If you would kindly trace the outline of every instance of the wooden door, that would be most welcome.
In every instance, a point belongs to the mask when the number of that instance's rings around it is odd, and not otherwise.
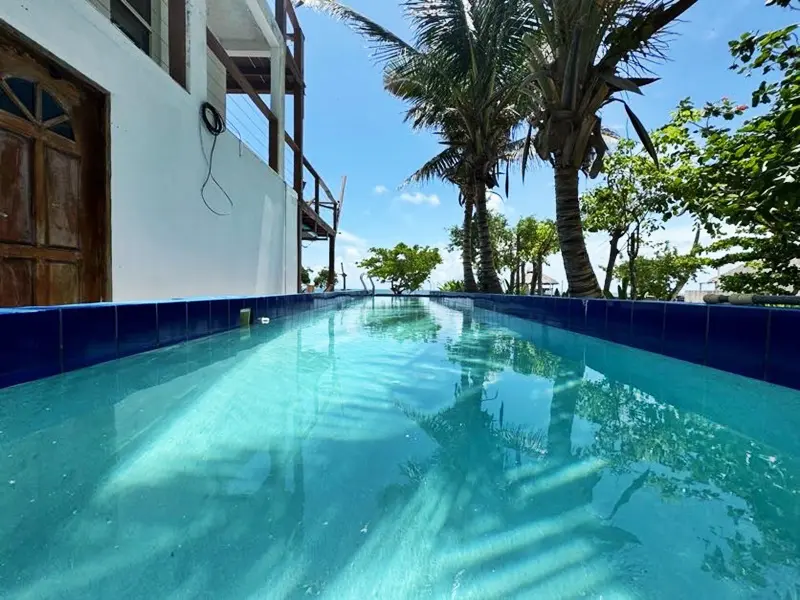
[[[0,306],[47,305],[97,301],[106,298],[107,278],[106,246],[108,238],[104,187],[97,184],[105,163],[105,152],[91,152],[98,149],[104,113],[102,96],[70,76],[61,68],[33,51],[0,36]]]

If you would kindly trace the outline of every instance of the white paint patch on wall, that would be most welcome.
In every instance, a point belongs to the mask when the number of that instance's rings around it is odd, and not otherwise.
[[[122,301],[214,295],[247,295],[296,292],[296,196],[287,193],[285,182],[227,131],[219,137],[214,156],[213,173],[234,202],[232,208],[219,188],[211,182],[206,189],[209,205],[228,216],[216,216],[205,207],[199,193],[207,172],[212,137],[200,126],[200,105],[207,97],[206,0],[192,0],[188,4],[188,83],[190,94],[171,79],[169,75],[143,53],[86,0],[17,0],[0,3],[0,18],[110,93],[111,119],[111,219],[113,301]]]

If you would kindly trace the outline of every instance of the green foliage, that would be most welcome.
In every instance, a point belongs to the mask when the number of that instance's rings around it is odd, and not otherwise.
[[[627,300],[628,298],[627,292],[628,288],[628,284],[629,284],[627,276],[622,276],[619,283],[617,287],[617,299]]]
[[[493,211],[488,211],[488,218],[489,238],[494,262],[494,266],[497,271],[501,269],[505,259],[499,256],[505,249],[508,239],[508,221],[503,215]],[[449,242],[447,247],[448,251],[463,250],[463,226],[454,225],[448,229]],[[480,268],[480,255],[478,245],[479,234],[477,221],[473,219],[470,239],[472,247],[472,255],[476,268]]]
[[[680,0],[649,2],[635,0],[607,2],[579,0],[530,0],[531,7],[537,18],[536,32],[528,37],[531,95],[538,100],[528,120],[529,131],[523,154],[523,176],[531,147],[540,159],[551,164],[555,172],[558,223],[569,293],[578,296],[601,296],[601,291],[594,274],[576,214],[579,210],[578,191],[578,171],[582,170],[594,179],[603,169],[608,148],[599,111],[611,102],[621,102],[639,138],[653,160],[657,161],[656,151],[644,126],[620,95],[630,92],[640,94],[644,86],[657,80],[653,78],[632,77],[643,60],[663,55],[659,39],[669,24],[680,17],[697,0]]]
[[[704,411],[680,410],[669,399],[674,393],[661,392],[652,396],[634,386],[608,378],[581,382],[576,414],[596,426],[592,447],[585,451],[604,458],[608,467],[619,473],[641,473],[645,465],[660,465],[657,469],[646,471],[643,483],[654,494],[659,494],[665,502],[709,503],[728,497],[747,499],[737,507],[728,511],[729,525],[722,537],[706,547],[702,567],[723,581],[748,580],[754,589],[767,594],[776,588],[769,585],[769,573],[774,572],[775,564],[783,564],[797,556],[800,549],[800,513],[794,509],[800,476],[800,463],[791,454],[778,452],[763,440],[753,439],[704,415]],[[660,382],[658,374],[638,379],[653,383],[652,391],[671,387],[671,382]],[[742,527],[753,527],[762,533],[752,538],[742,531]],[[710,526],[716,531],[720,530],[715,524]]]
[[[635,269],[637,280],[638,297],[662,300],[674,300],[688,281],[694,278],[700,270],[709,264],[709,259],[699,256],[698,252],[691,252],[685,255],[679,254],[675,248],[671,247],[667,242],[657,248],[653,256],[645,257],[637,257]],[[615,270],[615,276],[622,281],[619,289],[621,290],[620,298],[627,298],[629,265],[625,262],[618,265]]]
[[[683,198],[683,207],[701,216],[708,231],[718,231],[724,225],[734,233],[711,246],[710,250],[725,253],[711,263],[716,267],[743,262],[755,266],[754,272],[738,274],[725,284],[732,291],[756,293],[800,293],[800,246],[797,242],[800,237],[800,111],[800,52],[795,35],[796,25],[758,35],[749,32],[730,44],[738,72],[750,76],[760,73],[764,78],[753,92],[752,106],[766,105],[766,111],[749,118],[735,131],[719,123],[719,119],[730,121],[746,112],[746,105],[735,105],[727,99],[698,108],[689,100],[683,100],[666,130],[678,138],[672,154],[684,162],[693,153],[698,167],[697,177],[689,181],[700,190],[696,196]],[[690,138],[699,136],[701,144]]]
[[[369,275],[389,284],[394,295],[418,290],[429,277],[432,272],[442,261],[439,250],[428,246],[422,247],[418,245],[409,246],[404,243],[399,243],[393,248],[370,248],[368,257],[357,265],[365,269]]]
[[[582,197],[581,206],[584,226],[588,232],[605,232],[611,234],[625,235],[638,223],[642,229],[642,235],[659,228],[661,219],[655,215],[666,207],[668,194],[665,188],[665,172],[657,167],[631,139],[620,139],[615,150],[605,160],[605,183],[589,191]]]
[[[311,276],[312,272],[310,268],[302,267],[301,272],[301,283],[304,285],[309,285],[311,282]]]
[[[327,268],[322,268],[318,274],[314,279],[315,286],[325,289],[328,285],[329,271]],[[334,276],[333,281],[334,286],[338,283],[339,279],[338,274],[334,272]]]
[[[585,193],[581,200],[582,219],[586,232],[606,232],[609,237],[609,254],[603,291],[604,295],[609,295],[611,283],[618,256],[623,250],[623,242],[629,258],[628,267],[632,256],[634,269],[638,264],[636,260],[641,246],[653,232],[663,226],[663,222],[673,217],[668,207],[674,202],[674,182],[677,176],[665,164],[659,169],[653,162],[631,139],[621,139],[613,153],[609,155],[605,163],[606,172],[604,184]],[[636,298],[637,289],[635,272],[630,272],[631,297]],[[653,140],[661,141],[654,133]]]
[[[385,89],[407,105],[406,119],[414,128],[431,130],[440,136],[444,149],[420,168],[410,179],[420,181],[436,178],[457,184],[468,211],[474,207],[477,223],[488,220],[486,190],[497,187],[502,164],[511,160],[516,149],[511,138],[512,132],[531,110],[535,99],[521,92],[527,79],[525,36],[534,31],[535,21],[526,0],[488,0],[474,3],[440,2],[430,5],[424,2],[404,2],[404,12],[414,38],[408,42],[362,14],[333,0],[309,0],[308,5],[324,10],[341,19],[373,45],[376,59],[382,63]],[[481,257],[479,283],[482,291],[501,292],[489,241],[475,237]],[[465,283],[472,286],[471,273],[464,272]]]
[[[449,280],[440,285],[439,290],[449,292],[461,292],[465,291],[463,281],[457,280]]]
[[[429,306],[417,298],[403,298],[386,305],[367,306],[362,313],[361,322],[363,329],[373,336],[386,338],[399,342],[405,342],[428,343],[436,340],[441,326],[430,311]]]
[[[559,251],[558,237],[554,220],[549,219],[539,220],[531,216],[521,218],[515,226],[510,226],[505,216],[489,210],[489,236],[494,259],[494,267],[497,272],[516,272],[527,262],[533,263],[538,273],[541,273],[541,266],[548,263],[546,258]],[[448,250],[461,250],[463,243],[463,227],[453,226],[448,230],[449,238]],[[471,239],[473,246],[477,246],[478,227],[473,221],[473,231]],[[519,291],[522,287],[509,285],[509,292]],[[478,253],[473,251],[472,256],[478,258]],[[514,282],[517,283],[517,277],[513,277]]]

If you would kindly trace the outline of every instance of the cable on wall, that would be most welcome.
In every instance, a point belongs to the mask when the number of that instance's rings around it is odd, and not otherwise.
[[[229,216],[231,212],[226,213],[220,212],[211,207],[205,196],[205,191],[209,181],[213,181],[216,186],[221,190],[230,205],[231,211],[235,206],[230,196],[213,175],[213,162],[215,150],[218,138],[226,129],[225,121],[218,109],[208,102],[204,102],[201,106],[201,119],[208,132],[213,136],[213,140],[208,162],[208,171],[204,182],[201,188],[201,197],[207,209],[214,214],[218,216]]]

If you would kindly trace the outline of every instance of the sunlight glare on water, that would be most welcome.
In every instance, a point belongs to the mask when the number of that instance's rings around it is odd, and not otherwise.
[[[239,330],[0,391],[0,598],[202,598],[459,599],[564,598],[800,598],[800,393],[491,312],[416,298],[369,298],[340,310],[308,312],[247,331]]]

